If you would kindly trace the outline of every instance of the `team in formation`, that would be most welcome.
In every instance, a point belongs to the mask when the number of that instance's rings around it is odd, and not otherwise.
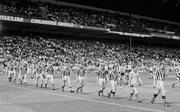
[[[49,81],[52,86],[52,90],[55,90],[54,81],[54,75],[58,73],[60,77],[61,75],[62,82],[61,91],[65,91],[66,84],[70,92],[74,92],[73,88],[72,90],[71,79],[72,72],[73,70],[76,75],[76,80],[77,78],[79,84],[75,91],[78,93],[82,93],[85,82],[86,77],[86,73],[87,73],[89,69],[83,65],[77,64],[79,65],[69,65],[69,64],[61,66],[53,66],[53,62],[51,61],[46,61],[42,60],[36,63],[30,63],[24,60],[14,61],[16,60],[12,60],[7,63],[6,64],[6,71],[8,75],[8,79],[9,81],[13,81],[15,83],[18,81],[22,84],[26,85],[27,81],[27,75],[31,75],[31,78],[36,78],[37,82],[36,83],[36,87],[43,87],[47,88]],[[142,101],[138,96],[138,87],[143,85],[143,82],[139,74],[139,73],[142,69],[143,68],[135,64],[128,65],[112,64],[99,64],[96,70],[97,76],[97,82],[99,86],[99,88],[97,92],[99,96],[103,95],[104,91],[107,87],[110,87],[110,91],[108,92],[107,97],[110,98],[112,94],[114,98],[115,97],[117,86],[120,86],[123,81],[126,86],[128,86],[133,90],[130,94],[129,99],[131,101],[133,96],[136,96],[135,97],[138,102],[142,102]],[[153,80],[153,86],[156,90],[152,96],[151,103],[154,103],[157,96],[161,93],[164,106],[170,106],[166,100],[166,96],[164,84],[164,80],[166,79],[168,71],[166,64],[161,62],[162,63],[157,63],[152,66],[149,67],[148,70],[150,78],[151,79]],[[173,89],[174,88],[176,84],[180,82],[180,65],[174,65],[174,70],[176,71],[176,75],[177,79],[172,85]]]

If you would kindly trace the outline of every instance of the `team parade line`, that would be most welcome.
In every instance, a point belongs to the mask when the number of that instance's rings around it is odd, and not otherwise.
[[[7,63],[6,64],[4,68],[5,71],[8,76],[8,81],[16,83],[25,84],[26,86],[27,82],[27,75],[29,75],[30,74],[32,79],[35,78],[37,82],[35,83],[36,87],[43,87],[47,88],[47,87],[50,83],[52,87],[52,90],[55,90],[54,81],[54,77],[55,73],[61,76],[62,85],[61,86],[61,91],[63,92],[65,91],[65,87],[69,87],[68,88],[71,93],[75,92],[78,93],[83,93],[83,89],[86,82],[86,74],[89,70],[89,68],[84,66],[83,64],[72,65],[68,64],[60,66],[53,66],[53,62],[51,61],[46,61],[42,60],[38,62],[34,63],[31,63],[24,60],[12,60]],[[129,101],[131,101],[133,97],[134,96],[137,102],[141,103],[142,99],[139,98],[138,93],[138,88],[143,85],[143,81],[140,76],[138,72],[142,71],[142,66],[138,66],[137,64],[131,64],[127,65],[123,64],[122,65],[118,64],[99,64],[95,72],[97,75],[97,82],[99,86],[99,90],[97,90],[97,95],[99,96],[104,95],[104,91],[109,85],[110,89],[110,90],[107,95],[108,98],[114,97],[115,99],[116,95],[116,90],[118,86],[123,85],[120,83],[124,82],[126,86],[130,87],[131,88],[131,92],[129,94]],[[155,102],[156,97],[160,95],[161,93],[162,101],[163,102],[165,107],[169,107],[170,105],[166,100],[166,95],[165,86],[164,82],[167,77],[168,71],[167,67],[165,63],[161,62],[162,63],[157,63],[149,67],[147,70],[149,74],[149,79],[153,80],[153,84],[152,85],[155,91],[151,98],[151,103],[154,104]],[[176,84],[180,82],[180,64],[174,64],[172,69],[176,72],[176,76],[177,80],[172,83],[172,88],[174,88]],[[72,70],[76,75],[76,80],[78,81],[79,85],[75,90],[72,89],[71,80]]]

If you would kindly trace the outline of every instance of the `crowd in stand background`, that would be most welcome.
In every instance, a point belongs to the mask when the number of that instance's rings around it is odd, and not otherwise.
[[[66,22],[80,25],[98,27],[105,28],[109,28],[112,30],[117,31],[130,32],[147,33],[154,32],[163,33],[167,33],[166,31],[172,32],[177,35],[180,35],[180,26],[161,22],[157,22],[152,20],[147,20],[147,19],[131,17],[127,14],[128,15],[123,15],[123,14],[104,11],[100,11],[82,8],[72,6],[62,5],[38,1],[23,0],[1,0],[0,2],[0,6],[1,12],[5,13],[9,13],[23,16],[31,18],[39,18],[49,20],[64,22]]]
[[[33,35],[13,35],[1,34],[0,41],[0,51],[2,59],[4,59],[4,62],[11,60],[24,60],[35,63],[41,60],[47,60],[51,62],[55,66],[59,66],[67,64],[75,65],[78,64],[83,65],[87,67],[97,67],[101,64],[118,64],[122,65],[123,64],[127,65],[131,63],[135,63],[140,66],[145,66],[151,63],[164,61],[164,59],[172,59],[170,60],[180,59],[180,52],[178,48],[154,47],[156,46],[138,45],[134,46],[130,49],[128,44],[122,43],[116,43],[94,40],[86,40],[64,39],[51,39],[54,37],[38,35],[31,34]]]

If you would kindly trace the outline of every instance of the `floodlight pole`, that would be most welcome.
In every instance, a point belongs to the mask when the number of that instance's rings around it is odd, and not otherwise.
[[[130,44],[129,48],[130,46],[130,51],[132,47],[132,39],[130,35],[129,46]]]
[[[128,4],[129,16],[129,32],[131,33],[132,32],[131,27],[131,17],[132,19],[131,14],[132,9],[131,11],[132,7],[132,4]],[[131,51],[132,48],[132,38],[130,34],[129,41],[129,47]]]

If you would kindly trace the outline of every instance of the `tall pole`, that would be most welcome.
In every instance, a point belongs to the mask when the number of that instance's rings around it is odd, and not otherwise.
[[[131,5],[132,2],[133,1],[129,2],[128,6],[129,14],[129,32],[131,33],[132,32],[131,27],[131,13],[132,9],[131,11],[132,7],[132,3]],[[129,47],[131,51],[132,48],[132,37],[130,35],[129,42]],[[129,1],[130,0],[128,0],[128,1]]]
[[[129,48],[130,46],[130,51],[132,47],[132,39],[130,35],[129,46],[130,44]]]

